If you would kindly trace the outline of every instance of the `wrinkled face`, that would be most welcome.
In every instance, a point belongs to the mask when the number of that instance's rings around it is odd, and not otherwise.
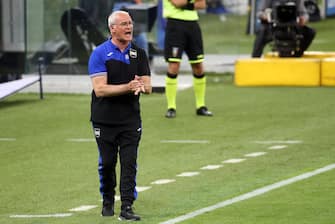
[[[131,18],[128,14],[125,14],[121,13],[123,14],[118,14],[117,18],[115,21],[115,23],[110,26],[110,30],[113,40],[114,38],[118,41],[123,43],[128,42],[129,42],[132,40],[133,32],[133,22]]]

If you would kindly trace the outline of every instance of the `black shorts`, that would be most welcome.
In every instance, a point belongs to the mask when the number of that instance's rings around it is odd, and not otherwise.
[[[186,21],[174,19],[168,19],[166,28],[165,41],[164,55],[167,62],[180,62],[184,51],[187,55],[190,63],[198,63],[203,61],[204,57],[202,35],[201,30],[199,25],[197,21]]]

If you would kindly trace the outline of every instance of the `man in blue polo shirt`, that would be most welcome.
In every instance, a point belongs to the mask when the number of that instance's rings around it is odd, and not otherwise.
[[[149,64],[145,51],[132,43],[133,31],[133,21],[127,12],[123,11],[115,11],[108,18],[108,22],[111,38],[106,41],[97,47],[92,53],[89,60],[89,74],[91,78],[93,87],[91,105],[91,119],[95,136],[99,151],[99,162],[100,190],[103,199],[102,216],[114,216],[114,202],[116,182],[116,177],[115,168],[119,154],[121,171],[120,178],[121,211],[119,219],[136,221],[140,220],[140,216],[133,213],[132,206],[137,194],[136,190],[137,152],[141,136],[141,121],[139,99],[141,93],[149,94],[152,90],[151,84]]]

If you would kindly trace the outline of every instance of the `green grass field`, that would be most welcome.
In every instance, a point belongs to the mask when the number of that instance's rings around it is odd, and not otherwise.
[[[164,94],[154,94],[141,97],[143,124],[144,128],[139,157],[138,186],[151,188],[140,193],[134,209],[143,217],[141,223],[148,224],[164,222],[188,213],[229,200],[269,185],[305,174],[335,163],[335,140],[334,136],[335,118],[335,88],[315,87],[239,87],[233,86],[232,77],[220,74],[208,75],[207,99],[208,106],[216,115],[210,119],[195,116],[193,89],[178,92],[178,113],[176,119],[169,120],[164,117],[166,103]],[[117,218],[104,218],[100,217],[101,204],[98,186],[97,159],[98,155],[89,120],[90,95],[46,94],[45,100],[39,100],[37,94],[16,94],[0,102],[0,224],[97,224],[118,223]],[[335,170],[331,170],[239,202],[213,210],[182,222],[192,224],[257,224],[262,223],[277,224],[333,224],[335,219],[334,211],[335,203]],[[201,16],[200,22],[204,36],[205,53],[214,54],[250,54],[254,36],[245,35],[246,20],[245,16],[228,16],[223,23],[217,15]],[[309,50],[322,51],[333,51],[335,40],[334,18],[309,25],[317,30],[317,36]],[[69,210],[86,205],[98,206],[87,211],[75,212]],[[234,158],[245,159],[242,163],[231,164],[222,162]],[[162,179],[176,180],[171,183],[159,185],[152,183]],[[181,177],[177,175],[187,172],[199,172],[194,177]],[[69,217],[60,218],[43,216],[72,213]],[[249,158],[246,154],[262,152],[262,156]],[[203,170],[210,165],[218,169]],[[83,139],[88,141],[76,142],[71,139]],[[33,216],[19,218],[14,215]],[[119,201],[115,211],[119,213]]]
[[[212,75],[208,78],[207,97],[208,106],[216,115],[211,118],[195,116],[193,89],[188,89],[178,93],[178,113],[176,119],[167,119],[163,117],[166,107],[164,94],[154,94],[141,97],[143,124],[144,128],[139,157],[138,186],[152,187],[140,193],[135,205],[135,209],[142,217],[142,224],[160,223],[199,209],[210,206],[284,180],[298,176],[335,163],[335,140],[334,136],[335,118],[334,88],[316,87],[271,87],[243,88],[234,86],[230,76]],[[101,224],[118,222],[116,217],[104,218],[100,216],[101,202],[98,190],[97,149],[94,141],[74,142],[69,139],[93,139],[89,119],[89,95],[46,94],[45,100],[39,100],[37,94],[17,94],[0,102],[0,223],[13,224]],[[184,221],[181,223],[238,224],[275,223],[298,224],[334,224],[335,190],[335,170],[325,172],[243,201],[239,201],[228,206],[217,209]],[[48,215],[72,213],[72,216],[60,218],[50,217],[13,218],[12,215]],[[70,212],[69,210],[84,205],[93,205],[98,206],[88,211]],[[151,183],[161,179],[175,179],[172,183],[157,185]],[[240,163],[230,164],[222,162],[234,158],[247,159]],[[185,172],[199,172],[197,176],[187,177],[176,176]],[[264,156],[248,157],[244,155],[256,152],[265,152]],[[202,170],[209,165],[223,165],[219,169]],[[119,201],[115,211],[119,214]]]

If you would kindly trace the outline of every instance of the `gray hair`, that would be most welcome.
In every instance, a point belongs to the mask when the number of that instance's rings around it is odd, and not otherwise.
[[[129,13],[125,11],[121,11],[122,10],[118,11],[115,11],[110,14],[108,18],[108,27],[112,27],[110,26],[116,24],[118,15],[122,14],[126,14],[129,15]]]

